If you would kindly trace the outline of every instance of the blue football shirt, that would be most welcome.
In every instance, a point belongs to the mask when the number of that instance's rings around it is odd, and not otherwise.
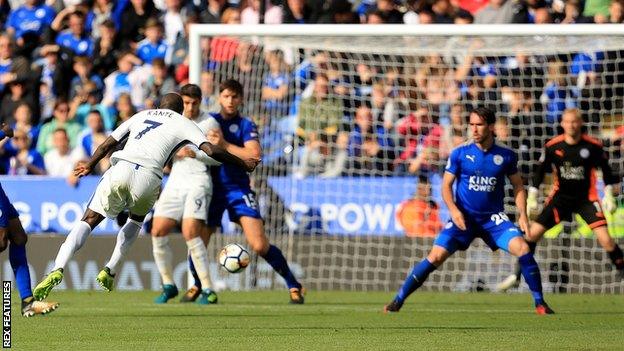
[[[82,56],[91,56],[93,49],[93,42],[89,36],[85,34],[81,37],[77,38],[68,30],[64,30],[58,35],[56,39],[56,43],[61,46],[71,49],[75,55]]]
[[[495,144],[489,150],[483,151],[474,143],[468,143],[454,149],[449,157],[446,170],[456,176],[455,202],[465,215],[483,216],[504,211],[504,194],[505,178],[518,172],[517,167],[517,156],[511,149]]]
[[[239,115],[230,119],[224,119],[220,113],[211,113],[210,115],[215,118],[219,124],[223,134],[224,138],[227,142],[240,147],[244,147],[244,143],[251,140],[258,140],[258,133],[256,124],[248,118],[244,118]],[[250,178],[246,171],[236,166],[228,164],[223,164],[217,167],[212,167],[212,176],[215,187],[220,186],[227,190],[240,189],[250,189]]]
[[[56,11],[51,7],[44,4],[30,8],[24,5],[11,12],[7,21],[7,27],[13,28],[15,31],[15,37],[20,38],[25,34],[29,32],[33,32],[40,36],[45,28],[50,26],[56,15]]]

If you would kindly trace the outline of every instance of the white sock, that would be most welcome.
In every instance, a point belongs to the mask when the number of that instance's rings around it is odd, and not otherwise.
[[[153,256],[161,277],[163,284],[167,284],[174,285],[173,274],[173,268],[172,264],[173,256],[171,248],[169,244],[169,239],[168,235],[163,237],[152,237],[153,251]]]
[[[119,264],[125,256],[136,239],[137,238],[143,222],[134,221],[136,220],[129,219],[125,225],[121,228],[118,234],[115,248],[111,257],[109,261],[106,265],[109,269],[111,274],[115,274]]]
[[[207,250],[201,237],[196,237],[186,242],[196,271],[199,277],[202,284],[202,289],[212,289],[212,285],[211,281],[208,267],[209,267]]]
[[[85,242],[87,238],[91,231],[91,227],[87,223],[83,221],[79,221],[72,229],[64,242],[61,246],[55,260],[55,264],[53,270],[56,270],[65,267],[70,259],[73,257],[74,253],[80,249]]]

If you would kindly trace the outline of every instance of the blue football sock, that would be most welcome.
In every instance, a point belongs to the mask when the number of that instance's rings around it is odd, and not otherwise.
[[[544,296],[543,298],[541,279],[539,268],[536,262],[532,253],[528,253],[520,257],[519,256],[519,261],[522,273],[523,276],[532,293],[536,305],[544,303]]]
[[[278,274],[284,278],[289,289],[292,288],[301,288],[301,284],[297,281],[290,269],[287,262],[280,249],[273,245],[270,245],[269,249],[266,254],[262,256],[272,267]]]
[[[200,290],[202,289],[202,285],[198,275],[195,269],[192,258],[189,254],[188,259],[189,268],[194,279],[194,285],[197,286]]]
[[[426,259],[425,259],[416,265],[415,265],[410,273],[406,278],[402,286],[396,294],[395,301],[402,304],[407,297],[421,286],[425,281],[430,273],[434,271],[436,267]]]
[[[14,273],[15,278],[19,293],[22,300],[26,299],[32,296],[30,274],[26,254],[26,250],[25,245],[17,245],[10,242],[9,249],[9,260]]]

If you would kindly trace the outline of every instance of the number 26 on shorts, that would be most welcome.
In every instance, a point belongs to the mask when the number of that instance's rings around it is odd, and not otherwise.
[[[509,220],[508,216],[503,212],[500,212],[496,214],[492,214],[491,219],[497,225],[499,225],[504,222]]]

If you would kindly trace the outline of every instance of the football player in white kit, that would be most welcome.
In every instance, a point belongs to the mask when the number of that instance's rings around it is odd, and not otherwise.
[[[208,264],[208,254],[206,249],[207,235],[207,216],[208,208],[212,195],[212,180],[208,167],[219,163],[194,147],[186,146],[179,150],[173,159],[173,163],[168,180],[154,207],[152,230],[153,255],[163,282],[163,292],[155,299],[155,303],[165,303],[170,299],[178,295],[178,289],[173,279],[172,254],[168,235],[180,222],[182,234],[185,240],[199,280],[182,298],[180,302],[196,302],[203,305],[217,303],[217,295],[212,289]],[[219,125],[213,117],[200,111],[200,106],[202,99],[202,93],[199,86],[192,84],[187,84],[181,88],[180,93],[184,103],[184,116],[196,123],[205,136],[210,129],[219,129]]]
[[[221,162],[233,164],[248,171],[254,170],[260,160],[250,158],[243,160],[208,142],[205,135],[193,122],[181,115],[184,107],[182,97],[175,93],[168,93],[162,99],[159,109],[141,111],[122,124],[97,148],[89,162],[78,164],[73,173],[80,177],[90,174],[99,161],[126,137],[127,141],[122,150],[114,152],[111,157],[112,166],[102,177],[87,206],[87,210],[82,218],[73,228],[58,252],[53,270],[33,291],[33,296],[38,300],[46,298],[52,289],[63,280],[63,269],[73,255],[84,243],[91,232],[105,217],[114,218],[124,209],[128,209],[130,213],[129,219],[119,231],[115,248],[109,261],[98,275],[96,279],[105,290],[111,291],[113,287],[114,277],[119,264],[128,251],[138,235],[146,214],[150,211],[158,195],[161,183],[164,166],[180,147],[192,143],[209,156]]]

